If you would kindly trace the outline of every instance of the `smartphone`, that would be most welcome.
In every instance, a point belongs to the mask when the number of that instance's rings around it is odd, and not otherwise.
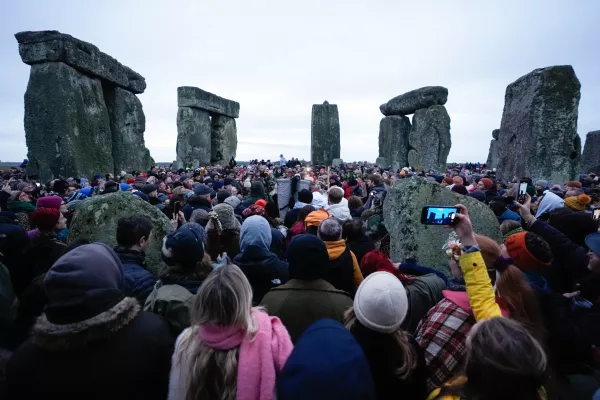
[[[421,217],[421,223],[427,225],[450,225],[454,224],[456,215],[459,211],[456,207],[448,206],[443,206],[427,205],[423,207]]]
[[[527,189],[528,183],[526,180],[521,179],[519,183],[519,189],[518,193],[517,200],[520,204],[523,204],[526,200]]]
[[[599,221],[600,219],[600,208],[596,208],[595,210],[594,208],[593,214],[593,218],[595,221]]]
[[[174,209],[174,215],[178,215],[181,208],[181,203],[180,201],[176,201],[175,203],[174,201],[173,211]]]

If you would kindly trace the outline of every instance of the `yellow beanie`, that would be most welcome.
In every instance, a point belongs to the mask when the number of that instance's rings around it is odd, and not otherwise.
[[[578,196],[567,197],[565,200],[565,205],[571,209],[577,211],[581,211],[585,210],[586,205],[590,204],[591,199],[588,195],[584,194],[582,194]]]

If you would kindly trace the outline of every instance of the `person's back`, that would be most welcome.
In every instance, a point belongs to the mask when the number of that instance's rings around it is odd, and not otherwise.
[[[165,399],[167,391],[169,360],[173,347],[173,340],[170,336],[166,325],[158,316],[140,311],[140,306],[134,298],[125,297],[122,291],[122,267],[115,253],[106,244],[94,243],[78,247],[61,257],[46,275],[44,286],[49,299],[49,304],[32,329],[31,338],[14,353],[7,366],[7,399],[59,398],[64,399]]]
[[[375,249],[375,243],[365,234],[362,222],[358,220],[352,220],[350,221],[346,221],[343,226],[343,237],[346,241],[347,246],[355,256],[359,265],[360,265],[362,259],[366,254]]]

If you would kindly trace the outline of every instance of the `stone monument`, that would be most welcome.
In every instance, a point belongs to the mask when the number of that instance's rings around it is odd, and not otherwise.
[[[447,101],[448,90],[440,86],[432,86],[414,90],[396,97],[380,106],[380,110],[385,117],[380,121],[379,146],[379,156],[383,158],[396,169],[411,165],[418,170],[430,170],[441,171],[445,170],[448,155],[451,147],[450,124],[450,118],[444,106]],[[413,114],[412,125],[407,115]]]
[[[583,153],[581,159],[581,172],[585,173],[592,172],[596,174],[600,174],[600,130],[598,131],[594,131],[587,133]]]
[[[337,105],[328,103],[326,100],[323,104],[317,104],[313,105],[312,112],[311,137],[311,162],[315,165],[320,164],[331,165],[334,159],[340,158],[340,130],[339,117]]]
[[[494,168],[497,168],[498,160],[498,140],[500,132],[499,128],[492,131],[492,135],[493,139],[491,140],[490,145],[488,156],[486,164],[488,169],[491,170]]]
[[[29,162],[27,175],[40,175],[41,179],[48,180],[54,177],[92,177],[97,173],[143,170],[148,170],[154,163],[144,143],[145,119],[141,103],[136,95],[144,92],[146,85],[144,77],[101,51],[93,45],[57,31],[18,32],[15,36],[19,44],[19,52],[23,62],[31,66],[30,77],[25,97],[25,112],[24,123]]]
[[[231,157],[235,157],[237,148],[237,131],[235,119],[239,117],[239,103],[218,96],[196,87],[183,86],[178,88],[178,103],[177,126],[178,134],[176,150],[178,166],[182,168],[195,168],[218,163],[228,163]]]
[[[561,184],[576,177],[580,168],[581,141],[577,131],[578,108],[580,97],[580,83],[572,67],[567,65],[537,69],[513,82],[506,89],[504,108],[498,141],[498,156],[497,175],[499,179],[510,180],[515,176],[532,178],[533,180],[544,179],[555,184]]]

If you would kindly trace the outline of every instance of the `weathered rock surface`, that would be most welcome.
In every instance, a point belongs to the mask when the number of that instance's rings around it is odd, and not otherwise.
[[[333,158],[332,164],[333,166],[338,167],[342,165],[343,164],[343,160],[340,158],[335,158],[334,160]]]
[[[42,180],[49,180],[54,176],[71,177],[92,176],[97,173],[113,172],[112,139],[108,112],[104,101],[102,85],[99,79],[84,75],[68,65],[60,62],[32,64],[27,90],[25,94],[25,112],[24,123],[29,160],[31,165],[28,169],[28,174],[39,174]]]
[[[323,104],[313,105],[312,112],[311,139],[311,160],[313,164],[322,164],[331,165],[333,160],[340,157],[340,129],[338,107],[334,104],[329,104],[326,100]]]
[[[208,111],[212,113],[219,114],[233,118],[238,118],[240,105],[237,102],[223,98],[211,93],[196,87],[185,86],[181,87],[178,87],[178,107],[193,107]]]
[[[388,164],[393,165],[395,171],[397,166],[402,167],[408,166],[408,155],[409,149],[408,138],[411,131],[411,127],[410,118],[403,116],[389,116],[382,119],[380,123],[379,140],[379,155],[385,158]]]
[[[380,110],[384,116],[397,115],[407,115],[412,114],[419,109],[424,109],[436,105],[444,105],[447,101],[448,93],[448,89],[440,86],[428,86],[408,92],[393,98],[386,103],[380,106]]]
[[[141,102],[136,95],[119,87],[114,87],[110,88],[105,86],[104,95],[109,115],[112,134],[112,153],[113,157],[115,174],[119,174],[122,171],[148,171],[154,163],[148,150],[145,146],[144,136],[145,126],[145,117]]]
[[[121,64],[114,58],[102,52],[94,45],[56,31],[28,31],[17,33],[15,36],[19,44],[19,52],[23,62],[30,65],[48,62],[62,62],[76,69],[113,83],[135,93],[143,93],[146,87],[145,78],[130,68]]]
[[[492,131],[492,135],[493,139],[498,140],[499,138],[500,133],[500,129],[496,129]]]
[[[424,109],[420,109],[415,112],[412,119],[412,129],[408,137],[408,143],[411,150],[408,152],[408,163],[418,170],[422,170],[427,171],[432,169],[436,171],[445,171],[447,159],[451,147],[450,124],[450,118],[444,106],[437,105]]]
[[[490,169],[497,168],[498,162],[498,140],[492,139],[490,143],[490,146],[488,156],[486,163],[488,169]]]
[[[211,140],[211,160],[212,164],[221,163],[227,164],[233,155],[235,158],[237,146],[237,133],[236,122],[234,118],[229,117],[222,115],[214,115],[211,121],[212,125]]]
[[[112,245],[116,245],[116,230],[118,220],[123,217],[138,215],[144,215],[151,219],[154,227],[150,237],[150,246],[146,253],[146,263],[150,271],[156,275],[160,273],[164,265],[161,259],[160,251],[162,246],[162,240],[171,230],[169,219],[158,209],[129,192],[121,192],[87,198],[78,205],[70,229],[69,239],[70,243],[80,239],[103,242]]]
[[[387,159],[384,157],[377,157],[375,164],[379,167],[382,168],[387,168],[389,165]]]
[[[596,169],[600,166],[600,130],[598,131],[594,131],[587,133],[583,153],[581,159],[581,172],[586,173],[590,172],[599,173],[593,170]]]
[[[506,88],[505,101],[498,146],[499,150],[498,177],[502,179],[511,179],[515,176],[547,180],[552,183],[560,184],[575,178],[580,168],[581,140],[577,133],[578,108],[580,97],[580,83],[572,67],[567,65],[537,69],[513,82]]]
[[[188,107],[179,107],[177,117],[177,129],[178,133],[176,150],[177,156],[177,160],[185,168],[196,168],[210,165],[211,159],[211,136],[212,126],[209,112],[201,109]]]
[[[502,239],[497,219],[491,209],[483,203],[469,197],[460,195],[444,188],[438,184],[431,182],[419,177],[398,180],[390,189],[384,204],[385,225],[390,235],[391,250],[390,250],[392,262],[409,262],[434,268],[449,275],[447,256],[441,247],[447,242],[451,230],[445,227],[424,225],[420,222],[422,207],[426,205],[433,205],[452,206],[460,203],[466,206],[469,210],[475,233],[488,236],[500,243]]]

